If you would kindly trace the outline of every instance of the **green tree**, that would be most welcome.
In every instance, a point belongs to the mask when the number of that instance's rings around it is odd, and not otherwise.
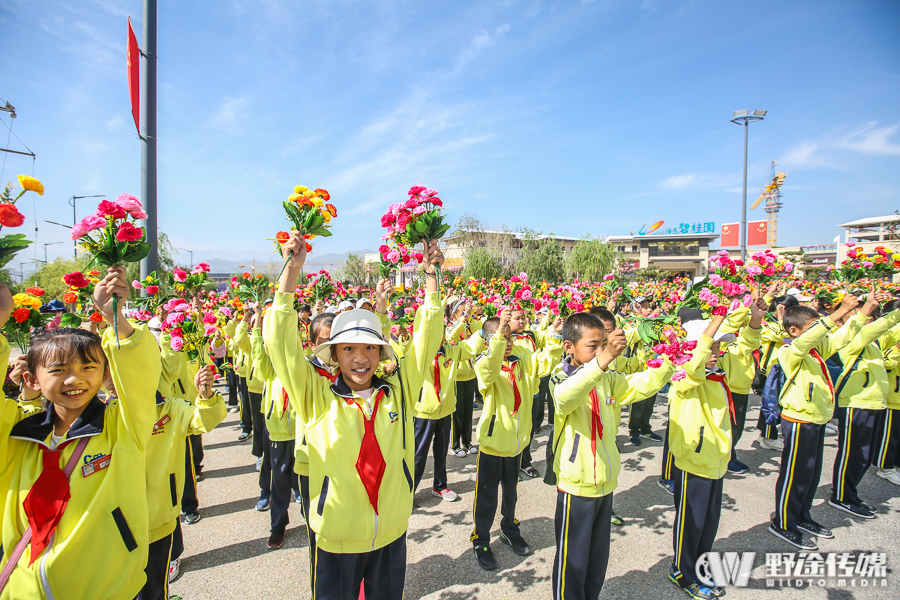
[[[657,282],[662,280],[671,275],[671,273],[662,269],[655,265],[651,265],[646,268],[637,270],[634,275],[635,279],[640,281]]]
[[[35,272],[26,276],[24,284],[28,286],[34,285],[45,290],[46,294],[41,300],[45,303],[54,298],[61,298],[63,293],[68,290],[68,285],[64,283],[62,279],[65,274],[72,272],[85,270],[90,260],[86,254],[76,259],[60,257],[48,263],[41,265]]]
[[[347,256],[337,275],[340,280],[349,285],[358,286],[368,285],[370,276],[367,272],[363,257],[350,252]]]
[[[533,286],[544,281],[550,284],[556,284],[564,280],[566,273],[562,245],[551,237],[542,237],[531,230],[526,229],[523,239],[523,252],[516,266],[517,270],[525,272]]]
[[[504,268],[499,258],[487,248],[475,247],[467,249],[464,255],[464,267],[460,274],[464,281],[470,278],[479,279],[487,279],[498,278],[504,276]]]
[[[603,276],[613,272],[621,255],[613,244],[587,236],[575,245],[566,260],[566,272],[570,278],[577,278],[583,281],[594,282],[602,281]]]

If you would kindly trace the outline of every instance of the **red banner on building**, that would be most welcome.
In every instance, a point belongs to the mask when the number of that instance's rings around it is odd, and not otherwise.
[[[723,247],[736,247],[740,246],[739,233],[740,223],[722,224],[720,245]]]
[[[747,245],[752,246],[767,245],[767,221],[752,221],[748,223],[748,234]]]
[[[140,135],[140,82],[139,78],[140,68],[140,52],[135,34],[129,16],[128,21],[127,60],[127,78],[132,112],[137,131]]]

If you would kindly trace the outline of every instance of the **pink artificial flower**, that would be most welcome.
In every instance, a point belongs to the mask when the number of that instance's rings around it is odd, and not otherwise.
[[[729,306],[729,312],[732,312],[736,310],[741,304],[740,300],[736,298],[731,301],[731,302]]]
[[[664,363],[664,359],[660,358],[656,358],[648,361],[647,362],[647,366],[651,368],[657,368],[661,367]]]
[[[179,268],[175,268],[173,271],[173,277],[176,282],[185,282],[187,278],[187,273],[183,270]]]
[[[189,305],[184,298],[174,298],[169,300],[168,300],[164,307],[167,311],[171,312],[184,311],[189,309]]]
[[[135,210],[139,211],[142,210],[142,204],[136,197],[130,194],[124,193],[116,197],[115,203],[120,206],[129,213]]]
[[[143,230],[134,226],[134,225],[126,221],[121,223],[115,235],[116,240],[120,242],[131,242],[140,240],[143,236]]]
[[[211,313],[206,313],[203,318],[203,323],[206,324],[215,324],[217,323],[217,319],[215,315]]]
[[[697,347],[697,341],[685,341],[681,345],[682,352],[689,352],[693,350]]]
[[[121,219],[126,217],[128,213],[122,206],[114,202],[104,200],[99,203],[97,210],[97,216],[103,217],[110,216],[117,219]]]
[[[408,195],[412,196],[416,196],[425,191],[427,188],[421,184],[417,184],[410,188]]]
[[[683,369],[676,371],[672,376],[671,380],[674,381],[679,381],[684,379],[687,375],[686,371]]]
[[[129,214],[135,219],[147,219],[148,217],[147,213],[141,210],[137,210],[135,211],[131,211]]]
[[[729,257],[729,252],[725,250],[721,250],[717,252],[718,256],[725,257]]]
[[[758,275],[762,273],[762,269],[757,265],[755,265],[751,264],[746,267],[746,270],[749,275],[753,276]]]
[[[752,297],[750,294],[746,294],[743,299],[743,303],[742,301],[744,307],[750,307],[753,302]]]
[[[846,242],[844,245],[847,247],[853,247],[857,245],[853,242]]]
[[[532,290],[527,289],[522,291],[521,295],[521,299],[525,301],[531,300],[533,295],[531,291]]]
[[[763,270],[763,274],[767,276],[774,276],[775,274],[775,269],[771,267],[768,267]]]
[[[834,270],[834,265],[830,265],[826,268],[826,272],[830,272]]]
[[[177,352],[182,350],[184,343],[183,339],[180,337],[176,337],[173,335],[170,342],[170,346],[172,350]]]
[[[406,209],[410,210],[414,209],[418,206],[418,202],[413,198],[412,198],[408,200],[403,204],[404,209]]]
[[[677,334],[674,329],[669,328],[665,330],[664,334],[669,341],[671,343],[675,342],[677,338]]]
[[[608,281],[614,279],[614,275],[612,274],[608,274],[603,277],[604,282],[605,281]]]
[[[717,274],[711,274],[709,277],[709,283],[714,286],[721,287],[723,283],[723,280],[721,276]]]
[[[87,227],[82,223],[78,223],[72,228],[71,233],[71,237],[73,240],[77,240],[86,235],[89,231]]]
[[[215,325],[207,323],[208,324],[204,324],[204,335],[207,337],[211,336],[215,334],[217,330],[217,328]]]
[[[737,266],[743,266],[745,261],[738,259],[732,262]]]
[[[664,354],[666,351],[667,345],[665,344],[660,343],[653,346],[652,347],[652,351],[657,354]]]
[[[864,261],[862,264],[864,267],[869,268],[873,267],[874,265],[872,262],[868,261]]]
[[[727,315],[727,308],[723,305],[718,305],[720,306],[715,306],[712,311],[712,315],[715,316],[722,316]]]
[[[154,295],[158,292],[159,288],[158,286],[149,285],[145,287],[145,288],[148,294],[153,295]]]
[[[138,280],[134,280],[133,282],[132,280],[132,287],[135,289],[142,289],[143,287],[143,285]]]
[[[391,250],[387,255],[387,260],[393,263],[398,263],[401,259],[401,253],[396,250]]]
[[[424,255],[420,252],[417,252],[413,255],[415,259],[420,265],[422,263],[424,259]]]
[[[678,366],[683,365],[687,363],[692,359],[692,355],[688,354],[684,354],[674,357],[672,360],[673,365]]]
[[[784,269],[785,273],[790,273],[792,272],[794,267],[793,263],[789,262],[785,262]]]

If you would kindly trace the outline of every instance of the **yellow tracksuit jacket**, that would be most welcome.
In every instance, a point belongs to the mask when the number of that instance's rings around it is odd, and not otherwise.
[[[457,373],[460,366],[479,353],[483,347],[483,338],[477,333],[472,343],[444,344],[432,360],[432,364],[425,367],[424,380],[415,407],[415,418],[436,420],[452,414],[455,410],[457,401],[456,390]],[[436,371],[440,381],[440,393],[439,397],[435,385]]]
[[[620,455],[616,443],[616,434],[621,412],[621,406],[645,399],[658,391],[670,378],[675,369],[668,360],[659,369],[649,369],[633,375],[626,375],[610,369],[601,369],[595,360],[574,368],[567,359],[557,365],[550,380],[550,389],[556,408],[552,444],[555,449],[553,468],[558,478],[557,487],[566,493],[586,497],[601,497],[613,492],[617,486],[617,480],[621,467]],[[599,426],[594,426],[594,412],[591,390],[596,390]]]
[[[692,352],[693,358],[683,366],[688,376],[673,383],[669,392],[669,447],[677,467],[683,471],[709,479],[718,479],[724,476],[731,454],[731,434],[730,411],[727,393],[721,382],[708,379],[705,364],[711,353],[712,338],[702,335],[696,348]]]
[[[483,337],[480,336],[480,332],[483,325],[483,320],[473,319],[468,322],[461,320],[453,325],[452,330],[453,335],[448,334],[447,340],[452,343],[461,343],[466,342],[478,344],[483,348]],[[471,358],[460,363],[456,375],[456,381],[470,381],[475,378],[474,359]],[[472,336],[476,335],[481,338],[480,343]],[[475,354],[476,355],[482,351],[480,348]]]
[[[266,352],[260,329],[256,329],[251,337],[251,357],[255,374],[265,381],[261,409],[265,419],[266,426],[271,442],[282,442],[294,439],[297,418],[293,410],[289,405],[285,411],[284,389],[274,370],[271,361]]]
[[[476,432],[481,451],[493,456],[508,457],[517,456],[530,441],[532,422],[531,409],[534,396],[538,389],[540,378],[549,374],[562,357],[561,341],[552,336],[546,346],[539,351],[519,357],[514,354],[505,359],[506,338],[496,332],[487,343],[488,351],[478,357],[475,363],[478,385],[484,399],[484,406]],[[514,376],[520,395],[520,405],[514,415],[515,397],[511,376]],[[506,365],[513,369],[512,374],[504,373],[501,368]]]
[[[718,366],[728,374],[728,384],[732,393],[745,394],[750,393],[756,367],[753,352],[759,348],[762,328],[756,330],[746,326],[740,330],[738,339],[729,344],[719,359]]]
[[[865,325],[851,341],[838,352],[844,366],[840,376],[834,383],[836,391],[840,390],[837,406],[873,410],[885,410],[889,388],[882,347],[875,341],[887,334],[900,320],[900,309],[889,314]]]
[[[835,406],[834,387],[824,361],[850,342],[863,326],[868,322],[869,318],[859,314],[846,322],[840,329],[828,316],[820,319],[805,332],[788,345],[778,349],[778,361],[786,376],[785,384],[781,391],[780,402],[783,417],[797,422],[809,422],[817,424],[826,424],[833,416]],[[821,361],[811,354],[812,349],[816,351]]]
[[[255,367],[252,357],[252,336],[245,321],[237,326],[235,334],[235,343],[241,355],[241,360],[244,367],[244,376],[247,380],[248,391],[252,393],[262,394],[264,389],[265,380]]]
[[[149,511],[146,490],[145,456],[152,429],[156,389],[161,372],[159,348],[146,326],[138,325],[131,337],[122,340],[118,350],[111,327],[102,334],[103,346],[120,400],[109,407],[95,397],[70,428],[65,439],[91,438],[69,480],[71,497],[48,547],[31,565],[31,546],[23,553],[1,596],[2,600],[52,598],[71,600],[119,599],[132,600],[144,585],[149,541]],[[0,488],[7,490],[0,497],[2,547],[4,551],[0,567],[4,565],[29,524],[22,504],[43,469],[42,447],[48,445],[53,428],[53,409],[26,417],[13,399],[5,399],[0,407]],[[78,445],[74,440],[61,449],[60,468],[64,467]],[[0,339],[0,357],[4,362],[10,351],[5,339]]]
[[[154,423],[146,454],[147,496],[149,505],[150,543],[154,542],[172,533],[180,516],[182,495],[185,484],[185,456],[187,436],[208,433],[224,420],[227,410],[224,399],[217,393],[208,400],[198,395],[194,404],[180,397],[165,398],[157,391]]]
[[[161,333],[159,340],[159,352],[161,356],[161,375],[157,389],[165,397],[195,397],[197,392],[193,385],[193,376],[189,373],[187,354],[183,352],[176,352],[170,347],[171,337],[168,333]]]
[[[384,392],[375,417],[374,429],[385,464],[384,473],[378,496],[378,513],[372,508],[368,494],[356,468],[365,429],[363,411],[368,414],[365,400],[351,390],[340,376],[332,386],[304,357],[297,329],[297,315],[293,308],[293,294],[276,293],[274,304],[263,324],[265,342],[276,373],[286,389],[299,417],[305,421],[308,446],[311,512],[310,527],[317,533],[319,549],[333,553],[362,553],[381,548],[396,540],[406,532],[412,510],[414,441],[412,419],[413,405],[423,382],[423,374],[440,346],[443,336],[442,310],[437,293],[426,294],[425,304],[417,311],[412,344],[392,375],[385,379],[373,378],[375,390],[371,403],[380,391]]]
[[[896,344],[889,346],[883,345],[885,366],[888,374],[888,395],[886,401],[887,409],[900,410],[900,348]]]

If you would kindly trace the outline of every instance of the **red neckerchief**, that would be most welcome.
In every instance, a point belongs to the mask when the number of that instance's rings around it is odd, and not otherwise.
[[[600,411],[599,395],[594,387],[590,390],[591,408],[591,443],[594,465],[594,484],[596,485],[597,439],[602,440],[603,432],[603,426]]]
[[[441,382],[440,359],[443,355],[439,353],[434,356],[434,388],[439,404],[442,404],[441,399]]]
[[[731,391],[725,380],[725,376],[722,372],[706,375],[706,379],[719,382],[725,390],[727,397],[729,409],[732,420],[736,421],[733,399]]]
[[[515,374],[514,368],[517,363],[513,363],[512,367],[505,364],[501,367],[502,372],[508,373],[513,387],[514,395],[514,409],[511,416],[516,415],[521,403],[521,398]]]
[[[528,340],[528,341],[531,346],[533,352],[536,351],[536,346],[535,342],[531,337],[526,334],[516,334],[516,338],[518,339],[522,339],[524,338]]]
[[[356,462],[356,468],[369,497],[370,503],[378,516],[378,494],[385,470],[386,465],[374,431],[375,420],[380,401],[385,394],[383,389],[377,393],[372,409],[372,417],[366,418],[365,411],[362,406],[357,405],[363,417],[365,430],[358,458]],[[348,399],[348,403],[354,403]]]
[[[43,469],[24,500],[23,507],[32,531],[30,567],[47,546],[52,535],[59,523],[70,498],[70,488],[68,479],[60,465],[61,450],[71,441],[66,439],[53,451],[41,445]]]
[[[810,349],[810,355],[814,357],[817,361],[822,369],[823,375],[828,385],[830,391],[831,401],[834,402],[834,398],[835,390],[832,382],[830,374],[825,363],[819,353],[814,349]]]

